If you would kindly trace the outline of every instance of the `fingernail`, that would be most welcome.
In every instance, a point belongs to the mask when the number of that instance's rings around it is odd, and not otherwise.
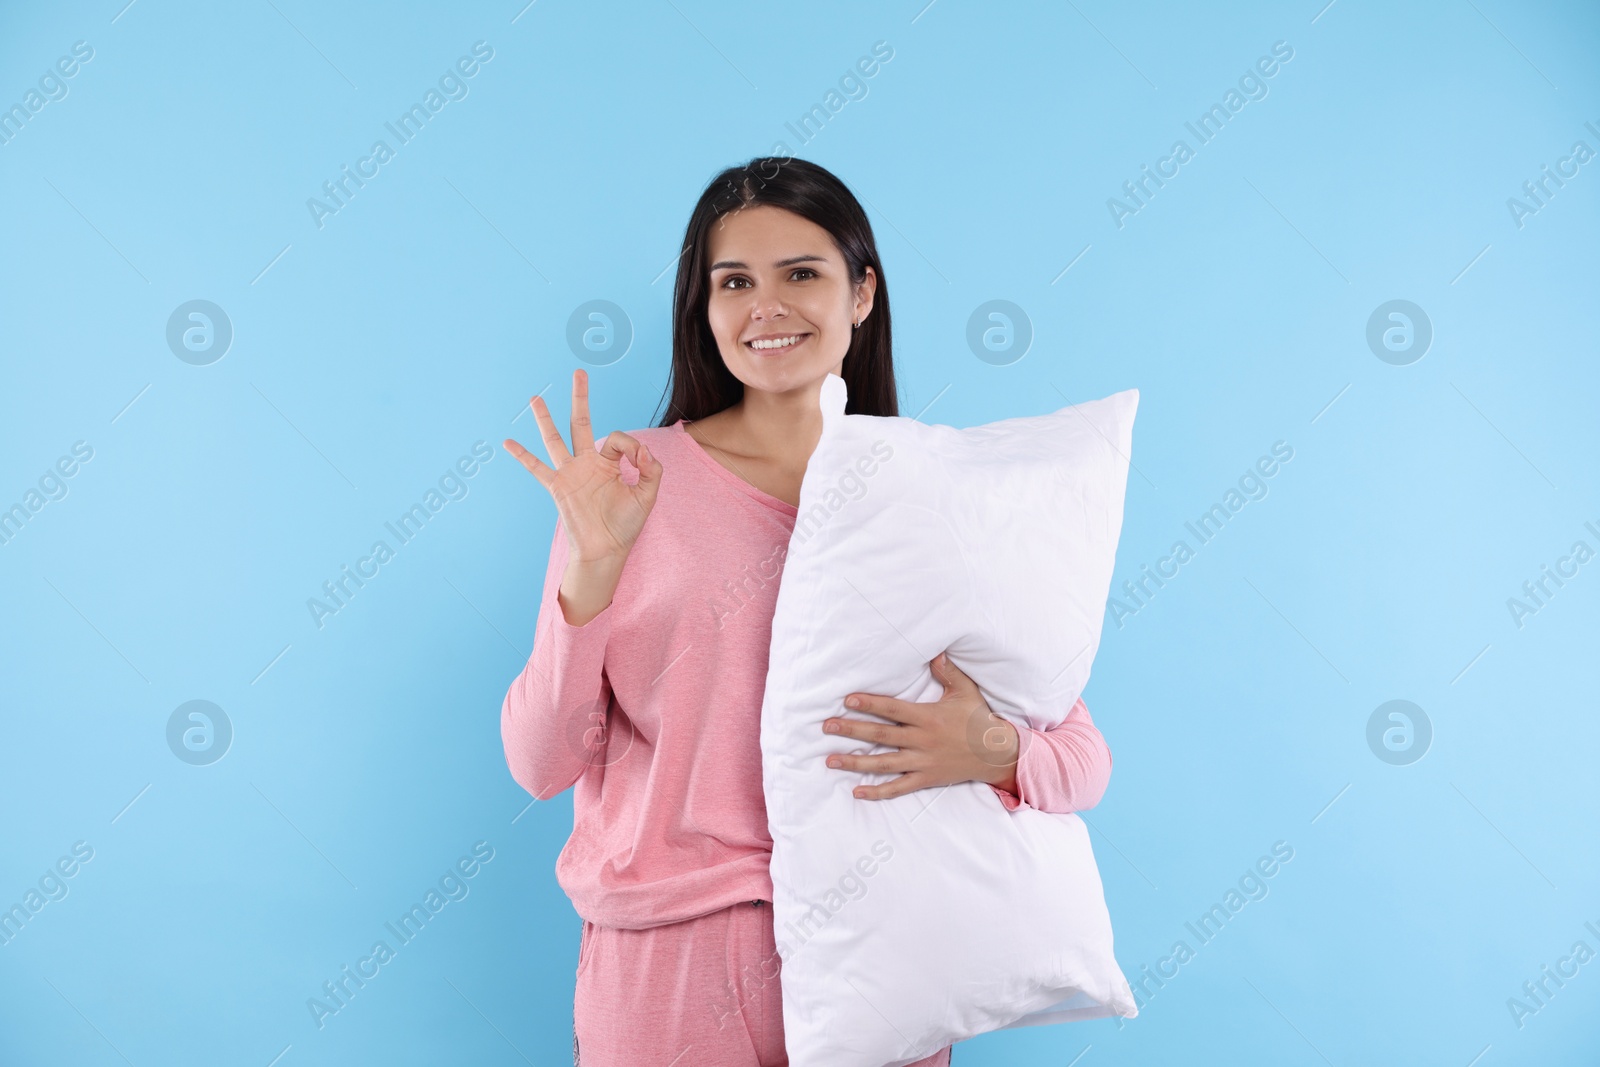
[[[841,761],[836,757],[829,757],[827,761],[827,765],[832,768],[837,768],[841,766]]]
[[[824,729],[826,733],[837,733],[839,730],[839,725],[835,722],[830,721],[824,724]]]
[[[861,705],[861,701],[858,697],[852,696],[845,701],[847,706],[853,709],[859,709]]]

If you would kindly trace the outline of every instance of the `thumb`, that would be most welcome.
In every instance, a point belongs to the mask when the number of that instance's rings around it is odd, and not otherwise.
[[[933,662],[934,672],[941,682],[947,695],[952,692],[964,689],[972,685],[970,678],[957,667],[953,663],[946,652],[940,654]]]

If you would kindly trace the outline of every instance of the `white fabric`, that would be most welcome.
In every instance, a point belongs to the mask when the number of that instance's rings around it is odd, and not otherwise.
[[[858,691],[928,702],[943,692],[928,665],[941,650],[976,681],[991,707],[1014,723],[1044,730],[1065,718],[1084,687],[1099,639],[1121,522],[1137,390],[1035,416],[961,429],[897,418],[845,415],[845,382],[830,373],[820,391],[824,430],[806,471],[777,599],[761,725],[764,789],[773,846],[771,870],[786,1040],[791,1067],[900,1067],[976,1034],[1007,1027],[1138,1014],[1129,987],[1113,956],[1111,927],[1086,826],[1077,815],[1006,809],[988,785],[972,782],[880,800],[856,799],[852,788],[893,779],[826,767],[827,753],[893,751],[820,730],[828,716],[884,721],[843,707],[844,695]]]

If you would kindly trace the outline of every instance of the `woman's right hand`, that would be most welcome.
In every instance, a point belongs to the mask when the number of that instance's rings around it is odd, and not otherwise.
[[[540,461],[515,440],[507,439],[503,446],[550,491],[566,533],[570,561],[581,564],[609,563],[620,568],[636,541],[657,498],[663,468],[643,444],[625,432],[612,431],[596,450],[589,411],[587,374],[581,368],[573,372],[571,427],[572,447],[570,453],[542,398],[536,396],[529,401],[552,465]],[[620,459],[624,454],[639,472],[636,485],[623,483]]]

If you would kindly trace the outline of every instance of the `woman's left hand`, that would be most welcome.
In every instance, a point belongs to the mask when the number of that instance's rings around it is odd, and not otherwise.
[[[823,723],[824,732],[894,747],[899,751],[872,755],[829,754],[826,765],[850,771],[880,774],[901,772],[897,778],[879,785],[855,787],[854,796],[864,799],[886,799],[917,790],[976,780],[1015,793],[1015,772],[1020,740],[1015,726],[991,711],[975,682],[942,654],[929,665],[945,689],[942,698],[932,702],[912,702],[881,695],[855,693],[847,696],[846,706],[892,720],[896,725],[833,717]]]

